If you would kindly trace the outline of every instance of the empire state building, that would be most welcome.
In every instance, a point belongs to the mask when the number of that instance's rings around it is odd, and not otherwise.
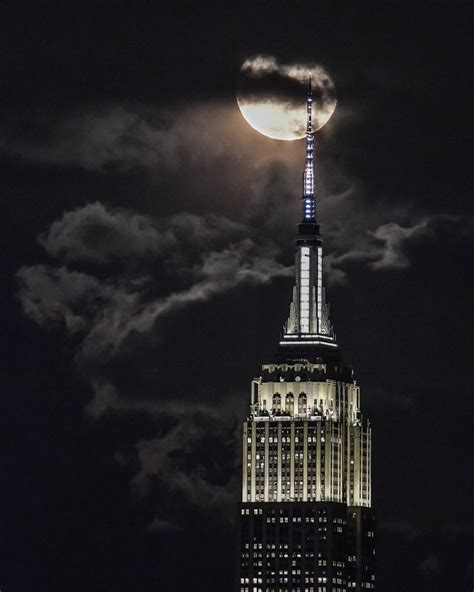
[[[295,282],[288,316],[274,358],[262,365],[260,376],[251,382],[250,413],[243,425],[242,456],[242,502],[240,506],[240,570],[237,590],[241,592],[344,592],[375,590],[375,519],[371,504],[371,427],[361,410],[361,394],[352,369],[344,364],[330,319],[323,281],[323,251],[317,212],[314,172],[314,134],[312,130],[312,95],[310,87],[307,98],[306,160],[303,181],[303,217],[297,231],[295,254]]]

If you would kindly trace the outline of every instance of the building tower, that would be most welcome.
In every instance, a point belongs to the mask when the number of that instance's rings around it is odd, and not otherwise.
[[[307,99],[306,163],[303,178],[303,220],[298,226],[295,254],[295,282],[289,314],[273,361],[262,365],[261,376],[252,380],[250,412],[243,426],[242,499],[240,506],[240,569],[238,588],[240,592],[347,592],[375,590],[374,516],[371,506],[371,430],[369,422],[362,418],[359,389],[352,370],[344,365],[331,323],[323,285],[323,260],[314,177],[314,135],[312,129],[312,95],[310,82]]]

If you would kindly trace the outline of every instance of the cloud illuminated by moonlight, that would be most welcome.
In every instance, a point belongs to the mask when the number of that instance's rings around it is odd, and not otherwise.
[[[306,111],[305,104],[308,81],[311,76],[313,92],[313,131],[317,130],[326,124],[336,108],[336,89],[331,77],[321,65],[314,63],[280,63],[274,56],[256,55],[246,60],[241,66],[237,97],[237,102],[243,116],[252,127],[264,135],[274,139],[285,140],[296,140],[304,137],[306,128]]]

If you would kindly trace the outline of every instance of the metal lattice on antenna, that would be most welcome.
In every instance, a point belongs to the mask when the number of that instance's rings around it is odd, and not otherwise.
[[[306,159],[303,180],[304,219],[310,221],[314,221],[316,215],[314,185],[314,133],[312,129],[312,104],[313,100],[311,75],[309,78],[307,98],[307,115],[306,138]]]

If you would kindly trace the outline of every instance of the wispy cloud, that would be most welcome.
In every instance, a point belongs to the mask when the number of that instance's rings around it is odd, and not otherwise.
[[[29,113],[4,112],[0,118],[0,151],[31,162],[54,165],[78,167],[91,171],[126,170],[138,168],[153,170],[166,168],[174,171],[185,161],[188,165],[198,161],[203,163],[220,157],[231,149],[236,140],[235,134],[230,134],[237,112],[227,105],[193,104],[174,109],[157,107],[147,104],[105,103],[101,105],[78,105],[63,113],[55,113],[46,111]],[[229,133],[220,133],[226,127]]]
[[[202,508],[227,510],[232,506],[234,481],[236,479],[235,430],[236,423],[231,423],[227,419],[206,410],[205,414],[196,413],[183,415],[175,427],[162,436],[139,441],[136,446],[141,469],[134,478],[132,486],[139,496],[145,494],[152,485],[153,479],[165,475],[170,491],[175,495],[181,496],[191,503]],[[204,448],[207,454],[195,453]]]
[[[425,577],[431,577],[437,574],[441,568],[441,563],[439,558],[436,554],[431,554],[419,563],[419,569]]]
[[[227,218],[213,215],[200,216],[189,213],[181,213],[165,218],[156,218],[120,208],[111,208],[97,202],[67,212],[58,220],[53,222],[47,232],[41,234],[38,240],[50,256],[67,262],[88,261],[99,263],[130,258],[141,258],[147,255],[155,257],[171,256],[175,251],[181,253],[197,246],[204,252],[235,239],[239,240],[248,233],[248,228]]]
[[[224,413],[225,401],[212,404],[200,399],[197,392],[181,398],[179,407],[165,390],[129,392],[117,376],[124,358],[140,366],[140,352],[153,345],[160,336],[160,322],[189,308],[244,285],[258,285],[292,273],[292,268],[279,262],[279,247],[266,237],[261,243],[247,225],[236,223],[224,217],[184,214],[158,219],[95,203],[66,213],[39,237],[39,242],[53,259],[51,263],[21,267],[18,271],[19,297],[26,315],[42,327],[60,327],[77,342],[76,362],[79,370],[90,382],[94,396],[85,409],[90,417],[97,418],[130,411],[146,412],[157,421],[165,415],[173,424],[157,436],[137,441],[133,461],[140,467],[133,481],[134,491],[144,493],[158,480],[166,490],[203,507],[225,505],[229,500],[235,472],[234,465],[217,483],[205,463],[213,459],[192,454],[213,433],[215,449],[226,450],[225,458],[235,463],[234,414]],[[135,346],[137,336],[141,338],[139,352]],[[82,269],[84,262],[88,262],[88,272]]]
[[[62,328],[76,343],[76,362],[79,370],[90,383],[94,395],[85,408],[90,417],[99,418],[115,413],[143,412],[154,418],[165,416],[172,419],[172,425],[155,436],[137,440],[132,463],[139,463],[133,487],[144,494],[161,476],[168,489],[199,505],[226,504],[233,484],[231,473],[219,483],[212,482],[210,473],[192,453],[207,433],[215,433],[231,449],[234,413],[223,412],[226,402],[215,403],[197,393],[183,394],[177,409],[174,396],[156,386],[161,383],[153,373],[153,393],[149,384],[141,386],[123,380],[124,362],[132,370],[137,367],[136,379],[149,372],[141,355],[160,339],[163,323],[173,315],[185,314],[187,310],[243,286],[264,284],[278,277],[292,276],[292,267],[280,262],[287,217],[294,214],[283,169],[276,167],[266,167],[260,185],[253,188],[254,201],[250,203],[244,219],[238,222],[223,216],[202,216],[186,213],[158,218],[96,202],[67,212],[37,238],[50,258],[51,262],[21,267],[18,271],[19,295],[25,315],[41,326]],[[411,263],[407,245],[418,239],[432,240],[446,224],[459,225],[457,218],[426,217],[411,225],[385,223],[366,233],[353,249],[345,230],[329,229],[328,235],[334,249],[327,259],[330,277],[349,281],[352,265],[365,265],[375,273],[388,270],[403,270]],[[407,523],[385,523],[385,528],[413,540],[419,531]],[[216,409],[220,416],[220,423],[215,420]],[[235,451],[227,456],[236,461]],[[176,461],[186,457],[185,464]]]
[[[439,215],[433,215],[424,217],[411,225],[405,226],[397,222],[384,223],[373,230],[368,230],[363,234],[358,236],[354,246],[340,251],[336,246],[335,250],[326,256],[325,263],[330,283],[347,283],[349,270],[355,266],[365,266],[377,271],[387,271],[400,270],[410,267],[409,246],[419,240],[432,239],[442,233],[444,228],[452,228],[457,232],[473,225],[471,220],[465,220],[457,216]],[[341,238],[336,237],[335,244]]]
[[[259,54],[246,59],[241,68],[242,71],[253,77],[258,78],[274,74],[278,74],[282,76],[299,82],[306,86],[310,75],[315,88],[319,86],[335,89],[333,83],[324,67],[314,62],[307,62],[303,63],[299,62],[283,63],[275,56],[262,54]]]
[[[249,229],[225,218],[212,216],[207,218],[186,214],[155,220],[129,211],[112,209],[96,203],[70,212],[52,224],[48,232],[40,236],[39,240],[49,254],[62,261],[62,265],[38,265],[21,268],[18,272],[21,301],[26,314],[41,325],[63,321],[68,333],[82,332],[84,336],[81,348],[82,355],[111,356],[121,347],[132,332],[146,332],[152,330],[158,319],[195,302],[204,301],[241,284],[258,284],[267,282],[275,277],[289,275],[293,270],[277,261],[279,248],[269,241],[259,245],[249,236]],[[114,276],[103,277],[72,269],[64,264],[84,260],[105,263],[113,258],[120,258],[125,270],[118,270]],[[169,293],[163,285],[164,295],[152,297],[149,287],[160,273],[168,276],[167,286],[180,286]],[[155,259],[144,269],[142,255],[147,252],[153,253]],[[133,258],[140,258],[140,265],[134,263]]]
[[[391,519],[383,521],[380,525],[380,528],[385,531],[394,534],[399,535],[407,539],[412,542],[413,541],[422,534],[421,530],[410,522],[406,520],[400,519]]]

